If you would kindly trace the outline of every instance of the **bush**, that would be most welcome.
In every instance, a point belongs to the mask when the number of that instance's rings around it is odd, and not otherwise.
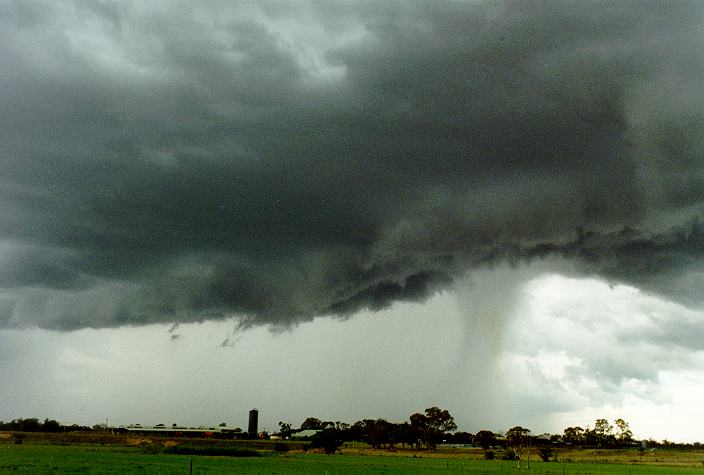
[[[279,452],[288,452],[290,449],[288,445],[284,443],[280,442],[278,442],[274,444],[274,451]]]
[[[494,451],[492,450],[487,450],[484,452],[484,456],[485,460],[494,460],[496,455]]]
[[[501,460],[510,461],[514,461],[519,459],[515,451],[511,449],[503,449],[499,454],[500,461]]]
[[[539,450],[539,455],[541,459],[545,462],[548,462],[553,455],[553,452],[551,447],[547,446],[543,447]]]

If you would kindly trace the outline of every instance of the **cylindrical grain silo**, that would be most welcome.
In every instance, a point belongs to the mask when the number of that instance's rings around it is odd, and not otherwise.
[[[256,436],[258,432],[258,410],[255,408],[249,411],[249,415],[248,432],[251,435]]]

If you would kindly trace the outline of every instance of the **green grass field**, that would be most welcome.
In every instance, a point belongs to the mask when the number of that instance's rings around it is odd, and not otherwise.
[[[704,466],[679,467],[606,463],[573,463],[531,461],[530,466],[517,470],[515,462],[478,460],[455,455],[446,457],[440,456],[332,455],[295,453],[281,454],[266,452],[260,457],[237,457],[174,455],[161,453],[145,453],[145,448],[109,445],[0,444],[0,473],[105,473],[188,474],[192,468],[193,474],[212,473],[310,474],[422,473],[533,474],[598,474],[602,473],[627,474],[704,474]]]

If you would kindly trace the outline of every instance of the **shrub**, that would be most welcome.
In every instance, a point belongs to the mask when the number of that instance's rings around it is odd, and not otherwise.
[[[545,462],[548,462],[553,455],[553,452],[551,447],[547,446],[543,447],[539,450],[539,455],[541,459]]]
[[[288,445],[284,443],[280,442],[278,442],[274,444],[274,451],[279,452],[288,452],[290,449]]]
[[[496,455],[494,451],[492,450],[486,450],[484,453],[484,458],[487,460],[494,460]]]
[[[518,457],[515,451],[511,449],[503,449],[499,454],[499,456],[500,460],[513,461],[518,460]]]

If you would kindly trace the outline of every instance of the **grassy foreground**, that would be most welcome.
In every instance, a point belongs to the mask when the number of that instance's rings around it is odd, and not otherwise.
[[[474,458],[464,457],[457,453],[428,456],[395,456],[367,453],[352,455],[347,454],[328,456],[320,454],[300,453],[280,454],[264,451],[260,457],[239,457],[166,454],[162,452],[148,453],[144,448],[112,445],[54,445],[40,444],[0,444],[0,473],[95,473],[188,474],[192,468],[193,474],[214,473],[309,474],[422,473],[533,474],[676,474],[704,474],[704,465],[683,467],[610,463],[548,462],[531,461],[529,467],[523,465],[521,470],[517,469],[515,462],[478,460]]]

